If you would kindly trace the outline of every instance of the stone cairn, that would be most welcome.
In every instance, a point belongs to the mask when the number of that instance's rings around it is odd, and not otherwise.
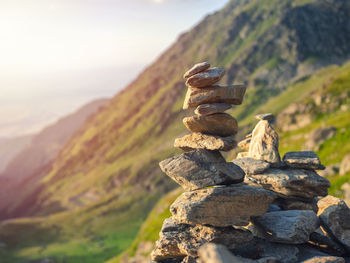
[[[182,149],[185,153],[160,162],[161,170],[186,190],[171,206],[172,217],[165,220],[151,257],[154,262],[200,262],[205,263],[262,262],[344,262],[350,251],[350,210],[342,200],[327,195],[330,184],[328,180],[318,175],[314,170],[325,169],[315,152],[289,152],[281,159],[278,150],[279,141],[278,135],[271,124],[274,120],[273,114],[262,114],[256,116],[259,121],[251,134],[237,145],[247,151],[240,153],[236,159],[227,163],[219,151],[229,151],[236,146],[234,136],[238,129],[237,121],[224,111],[242,103],[246,88],[243,84],[223,87],[214,84],[224,76],[224,70],[210,67],[209,63],[205,62],[196,65],[184,74],[188,88],[183,109],[195,108],[195,116],[187,117],[183,120],[184,124],[192,134],[176,139],[174,146]]]

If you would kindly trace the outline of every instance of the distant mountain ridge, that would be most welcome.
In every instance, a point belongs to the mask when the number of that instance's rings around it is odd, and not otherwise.
[[[243,105],[230,112],[243,124],[248,124],[250,116],[271,98],[286,91],[288,83],[301,81],[323,67],[336,63],[341,64],[348,59],[350,51],[348,44],[350,34],[349,17],[350,7],[347,0],[248,0],[242,1],[232,0],[220,11],[208,16],[199,24],[183,35],[151,65],[82,127],[64,147],[40,182],[35,185],[37,191],[25,193],[12,204],[10,211],[0,213],[3,218],[27,216],[50,217],[40,229],[50,226],[62,230],[48,241],[56,245],[69,236],[70,243],[65,248],[76,252],[74,257],[84,260],[94,257],[95,262],[99,262],[117,254],[129,246],[146,216],[157,200],[176,185],[160,172],[158,162],[179,151],[172,149],[173,138],[186,133],[185,127],[179,124],[185,115],[181,109],[186,90],[182,76],[185,70],[197,62],[206,60],[217,66],[227,69],[227,73],[222,82],[228,84],[235,82],[248,82],[248,88]],[[98,240],[103,240],[104,244],[89,255],[80,251],[80,244],[95,245]],[[56,253],[48,247],[43,253]],[[41,248],[44,243],[37,241],[36,245]]]

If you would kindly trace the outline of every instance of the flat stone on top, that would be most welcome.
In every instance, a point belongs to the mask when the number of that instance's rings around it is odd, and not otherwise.
[[[208,135],[200,133],[191,133],[193,134],[186,135],[180,138],[175,139],[174,146],[181,149],[186,152],[196,149],[216,150],[223,151],[229,151],[233,149],[236,145],[236,141],[234,140],[234,136],[223,137],[212,135]]]
[[[195,111],[195,114],[200,115],[210,115],[212,114],[225,112],[227,110],[232,108],[232,105],[223,103],[214,103],[212,104],[202,104],[197,107]]]
[[[227,162],[218,151],[196,150],[190,152],[184,153],[180,155],[172,157],[160,162],[160,168],[171,178],[183,187],[186,191],[190,191],[206,187],[218,185],[227,185],[242,182],[245,174],[243,170],[235,164]]]
[[[225,74],[225,70],[220,68],[214,67],[216,68],[211,68],[193,75],[187,79],[186,84],[188,86],[193,87],[200,88],[212,85],[219,81],[224,75]]]
[[[320,160],[318,156],[312,151],[295,151],[293,152],[288,152],[284,155],[283,160],[285,164],[289,166],[294,168],[309,169],[322,170],[326,168],[322,165]]]
[[[275,118],[275,116],[271,113],[267,113],[263,114],[259,114],[255,116],[256,119],[261,120],[269,120],[267,121],[271,120],[274,120]]]
[[[196,74],[206,70],[210,68],[210,66],[209,62],[201,62],[203,63],[198,63],[196,64],[183,75],[184,79],[186,79]]]
[[[237,133],[238,127],[237,121],[230,115],[226,113],[218,113],[213,115],[203,116],[197,116],[197,115],[189,117],[183,118],[183,122],[187,129],[192,132],[196,132],[213,135],[222,136],[224,137],[234,135]]]
[[[201,104],[220,103],[239,105],[242,103],[243,99],[246,89],[246,85],[235,85],[231,86],[224,87],[218,86],[212,86],[199,89],[193,89],[189,88],[186,95],[183,107],[185,109],[195,108]]]
[[[248,225],[251,216],[260,216],[266,213],[270,205],[276,197],[274,193],[263,189],[246,185],[233,185],[231,186],[206,188],[190,192],[185,192],[171,205],[170,210],[175,220],[182,223],[195,224],[205,224],[222,227],[234,225],[237,226],[243,226]]]

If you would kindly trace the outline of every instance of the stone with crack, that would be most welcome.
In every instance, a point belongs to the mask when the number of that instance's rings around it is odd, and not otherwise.
[[[177,198],[175,202],[171,205],[170,210],[175,220],[182,223],[195,224],[206,224],[214,226],[222,227],[234,225],[237,226],[244,226],[248,224],[251,216],[261,216],[268,210],[269,206],[275,198],[275,194],[269,191],[259,188],[241,184],[242,185],[237,185],[222,187],[216,187],[198,190],[190,192],[186,192]]]
[[[212,135],[208,135],[200,133],[191,133],[193,134],[186,135],[180,138],[175,139],[174,146],[181,149],[186,152],[191,151],[197,149],[215,150],[224,151],[229,151],[233,149],[236,145],[236,141],[234,140],[234,136],[230,136],[224,137]]]
[[[328,193],[328,188],[330,187],[330,183],[327,179],[320,176],[312,170],[296,169],[284,169],[270,168],[262,174],[250,175],[245,176],[245,182],[250,185],[264,188],[273,191],[278,194],[282,197],[292,197],[308,199],[312,199],[318,196],[326,196]]]
[[[206,187],[217,185],[228,185],[241,182],[243,181],[245,173],[240,167],[232,163],[226,162],[222,155],[218,151],[198,150],[189,152],[163,160],[159,165],[163,172],[183,187],[185,190],[190,191]]]

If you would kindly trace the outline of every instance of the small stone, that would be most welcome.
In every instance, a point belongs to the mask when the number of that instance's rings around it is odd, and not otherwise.
[[[262,174],[252,175],[247,175],[245,178],[245,182],[250,185],[261,187],[275,192],[284,197],[292,197],[308,199],[312,199],[318,196],[326,196],[328,193],[328,188],[330,187],[330,183],[327,179],[320,176],[312,170],[296,169],[282,169],[270,168]]]
[[[350,172],[350,154],[348,154],[344,156],[340,165],[339,172],[340,175],[344,175],[349,172]]]
[[[197,107],[195,111],[195,114],[202,116],[210,115],[212,114],[225,112],[227,110],[232,108],[232,105],[223,103],[215,103],[213,104],[202,104]]]
[[[206,70],[210,68],[210,64],[207,62],[201,62],[203,63],[198,63],[196,64],[183,75],[184,79],[186,79],[196,74]]]
[[[257,260],[253,260],[246,258],[236,256],[231,253],[225,246],[218,244],[211,243],[207,243],[202,246],[199,250],[198,255],[199,253],[200,262],[203,263],[273,263],[277,262],[275,258],[270,257],[268,258],[264,258]]]
[[[224,75],[226,70],[215,67],[216,68],[211,68],[201,72],[193,75],[187,79],[186,84],[187,86],[199,88],[204,87],[210,86],[214,84],[220,80]]]
[[[239,105],[242,103],[243,99],[246,89],[246,85],[235,85],[231,86],[225,87],[216,86],[212,86],[199,89],[193,89],[189,88],[186,95],[183,108],[184,109],[196,108],[198,106],[202,104],[217,103],[221,103]]]
[[[199,248],[206,243],[212,242],[225,245],[230,249],[232,249],[244,242],[249,242],[253,237],[249,231],[240,230],[229,227],[220,228],[208,226],[198,225],[179,224],[171,218],[169,218],[164,221],[162,229],[160,233],[160,237],[156,243],[156,246],[151,255],[152,260],[158,261],[170,258],[182,258],[186,256],[197,257]]]
[[[322,170],[326,168],[321,164],[319,157],[313,152],[311,151],[300,151],[298,152],[288,152],[284,155],[283,160],[286,165],[290,167],[303,169],[307,169]]]
[[[270,164],[264,161],[250,158],[238,158],[240,159],[236,159],[232,160],[232,164],[233,163],[241,168],[247,175],[256,174],[260,174],[266,171],[270,166]]]
[[[245,139],[241,141],[238,143],[238,147],[239,147],[244,150],[249,151],[250,141],[251,143],[251,138],[245,138]]]
[[[327,196],[327,197],[320,199],[318,203],[319,210],[318,215],[320,218],[322,224],[327,232],[335,238],[339,242],[344,245],[346,249],[350,251],[350,210],[344,201],[338,198],[331,196]]]
[[[265,120],[270,121],[275,119],[275,116],[271,113],[268,113],[264,114],[259,114],[255,116],[256,119],[261,120]]]
[[[269,206],[275,198],[275,195],[271,192],[258,188],[245,185],[232,185],[234,186],[222,187],[217,187],[198,190],[191,192],[185,192],[172,204],[170,210],[175,220],[179,222],[191,224],[207,224],[221,227],[234,225],[239,226],[243,226],[248,224],[251,216],[259,216],[264,214],[267,210]]]
[[[273,164],[278,165],[280,164],[280,158],[278,150],[279,144],[279,138],[277,132],[273,129],[271,125],[268,121],[262,120],[257,124],[252,133],[252,137],[249,148],[249,157],[260,160],[264,160]]]
[[[237,155],[236,159],[245,158],[247,158],[249,154],[248,152],[239,152]]]
[[[218,113],[213,115],[203,116],[194,116],[183,118],[183,122],[187,129],[193,132],[198,132],[206,134],[221,136],[230,136],[236,134],[238,129],[238,125],[236,120],[230,115],[225,113]]]
[[[197,150],[185,153],[167,159],[159,163],[161,170],[176,182],[182,186],[186,191],[190,191],[206,187],[217,185],[225,185],[242,182],[244,178],[244,171],[235,164],[227,162],[218,151]]]
[[[234,140],[234,136],[223,137],[212,135],[208,135],[200,133],[191,133],[193,134],[183,136],[183,137],[175,139],[174,147],[179,148],[187,152],[196,149],[216,150],[223,151],[229,151],[233,149],[236,145],[236,141]]]
[[[283,211],[269,212],[264,215],[260,217],[255,218],[253,221],[256,226],[262,230],[266,239],[272,242],[284,243],[289,244],[301,244],[307,242],[311,233],[315,231],[319,226],[319,221],[317,216],[314,211],[308,210],[289,210]]]

